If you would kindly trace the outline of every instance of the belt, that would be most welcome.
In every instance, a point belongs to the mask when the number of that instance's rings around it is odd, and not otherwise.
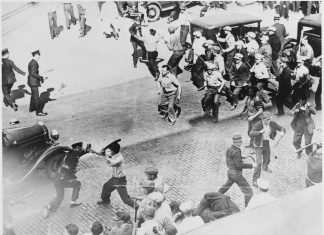
[[[111,178],[116,179],[121,179],[126,178],[126,176],[118,177],[114,177],[114,176]]]

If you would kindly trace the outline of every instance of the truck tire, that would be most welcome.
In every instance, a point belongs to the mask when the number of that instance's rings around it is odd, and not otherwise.
[[[161,13],[161,10],[159,6],[155,4],[149,4],[147,7],[147,13],[148,21],[151,22],[157,21],[160,17]]]
[[[65,156],[64,152],[60,151],[59,152],[53,153],[53,154],[49,159],[45,161],[45,172],[48,178],[51,180],[55,179],[57,176],[58,170],[60,166],[62,161]]]

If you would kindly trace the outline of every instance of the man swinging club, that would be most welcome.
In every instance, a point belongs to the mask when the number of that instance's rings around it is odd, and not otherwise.
[[[101,200],[97,202],[98,205],[102,205],[107,206],[110,202],[110,197],[112,193],[116,188],[123,202],[129,206],[134,207],[134,201],[130,197],[127,191],[126,187],[127,183],[126,176],[124,170],[124,160],[123,156],[120,152],[120,146],[118,143],[122,139],[118,139],[108,145],[99,152],[104,158],[108,166],[112,167],[112,176],[103,186],[101,196]]]

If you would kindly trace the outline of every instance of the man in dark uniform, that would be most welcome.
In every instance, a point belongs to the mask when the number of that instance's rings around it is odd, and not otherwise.
[[[118,139],[108,145],[100,151],[101,154],[104,158],[108,166],[112,167],[112,176],[103,186],[101,196],[101,200],[97,202],[98,205],[102,205],[107,206],[110,202],[110,197],[112,192],[116,189],[120,196],[123,202],[131,207],[135,207],[135,202],[131,199],[128,193],[126,188],[127,182],[126,176],[124,170],[124,158],[120,151],[120,147],[119,143],[122,139]]]
[[[17,111],[18,107],[15,103],[11,98],[10,96],[13,85],[16,81],[14,70],[19,73],[25,76],[26,73],[21,70],[15,65],[13,61],[9,59],[9,53],[8,49],[4,49],[3,51],[2,49],[2,90],[4,97],[3,101],[6,106],[10,106],[11,107],[16,111]]]
[[[29,111],[31,112],[36,111],[36,115],[39,116],[44,116],[48,114],[46,113],[42,113],[39,106],[40,99],[39,96],[39,89],[38,89],[44,81],[43,77],[39,75],[39,66],[38,61],[40,58],[40,53],[38,49],[37,51],[33,52],[32,53],[33,59],[29,62],[28,67],[28,84],[31,89],[31,97]]]
[[[278,113],[274,114],[278,116],[284,115],[284,110],[283,105],[285,104],[290,110],[292,107],[290,103],[287,99],[288,97],[291,93],[292,88],[291,84],[292,76],[291,71],[288,65],[287,64],[289,61],[287,57],[282,57],[280,60],[279,64],[281,73],[278,79],[279,81],[279,85],[276,103],[277,105]]]
[[[129,29],[130,35],[131,33],[130,41],[132,44],[134,50],[132,56],[133,56],[133,60],[134,68],[138,67],[137,66],[138,58],[138,52],[137,50],[138,46],[141,47],[142,51],[142,60],[146,60],[147,56],[146,57],[147,52],[143,41],[139,40],[136,36],[138,36],[143,37],[142,32],[141,24],[141,20],[140,17],[137,17],[132,25]]]
[[[277,35],[280,39],[282,45],[285,39],[288,35],[288,33],[287,33],[284,25],[279,23],[280,17],[281,16],[275,16],[274,19],[274,25],[273,25],[276,29]]]
[[[78,164],[80,157],[85,154],[90,152],[91,146],[90,144],[86,145],[86,149],[83,149],[83,144],[84,143],[80,142],[72,145],[72,150],[68,154],[64,153],[62,154],[66,154],[59,168],[57,177],[53,183],[56,190],[57,195],[51,201],[43,210],[43,217],[47,218],[51,212],[55,212],[63,200],[64,198],[64,192],[65,188],[73,188],[72,196],[71,198],[70,207],[79,206],[82,202],[78,200],[79,196],[79,192],[81,187],[81,182],[77,180],[76,173],[77,172],[76,168]]]
[[[253,192],[250,186],[247,181],[243,176],[242,174],[242,170],[246,168],[254,168],[256,167],[256,163],[248,164],[250,163],[244,163],[242,159],[241,150],[240,148],[242,144],[242,138],[240,134],[235,134],[232,139],[233,139],[233,145],[229,148],[227,149],[226,154],[226,164],[228,168],[228,172],[227,173],[228,177],[227,181],[218,191],[218,192],[223,194],[227,192],[230,187],[235,183],[239,186],[240,190],[243,192],[245,199],[245,207],[247,206],[249,202],[253,195]]]
[[[278,63],[279,52],[281,49],[281,43],[280,38],[276,35],[276,31],[277,29],[273,26],[271,27],[269,27],[269,41],[268,41],[272,49],[272,69],[275,76],[277,77],[279,76],[278,66],[277,62]]]

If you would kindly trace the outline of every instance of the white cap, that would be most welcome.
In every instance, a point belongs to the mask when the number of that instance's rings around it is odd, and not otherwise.
[[[160,203],[164,201],[164,197],[162,193],[158,192],[154,192],[150,194],[149,193],[149,197],[154,201],[158,203]]]
[[[213,40],[209,39],[206,41],[207,46],[208,45],[211,45],[215,43]]]
[[[232,28],[230,26],[226,26],[222,29],[224,29],[224,31],[232,31]]]
[[[195,36],[201,37],[202,35],[201,31],[196,31],[192,34]]]
[[[189,200],[190,201],[187,201],[183,203],[182,202],[179,208],[182,212],[188,212],[194,209],[194,207],[193,202]]]
[[[247,36],[252,38],[256,38],[256,34],[253,32],[249,32],[248,31]]]
[[[260,178],[259,179],[258,177],[257,182],[258,187],[264,190],[268,190],[270,185],[268,181],[264,179]]]
[[[214,63],[210,62],[205,62],[205,63],[207,67],[207,69],[211,69],[212,70],[216,68],[216,65]]]

